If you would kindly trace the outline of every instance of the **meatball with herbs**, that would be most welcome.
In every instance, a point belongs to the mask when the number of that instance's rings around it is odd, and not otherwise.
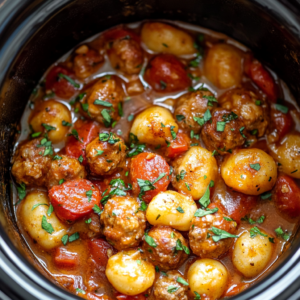
[[[218,101],[222,108],[227,110],[232,111],[242,119],[245,125],[245,131],[249,131],[253,135],[257,135],[259,138],[265,134],[268,124],[268,120],[266,110],[266,106],[257,96],[254,92],[241,88],[235,88],[237,89],[230,90],[220,97]]]
[[[217,101],[213,94],[209,91],[205,89],[207,91],[198,91],[189,93],[182,96],[177,100],[176,106],[174,114],[177,120],[178,125],[182,129],[188,130],[192,130],[196,133],[199,133],[202,127],[197,120],[204,117],[204,115],[207,110],[211,111],[216,105]]]
[[[201,132],[201,136],[204,143],[208,150],[217,152],[213,154],[226,154],[231,153],[233,149],[243,145],[246,139],[244,132],[245,126],[242,120],[238,115],[233,112],[220,108],[213,110],[212,115],[207,117],[207,122],[205,123]]]
[[[103,233],[106,237],[107,241],[117,249],[122,250],[138,246],[142,239],[144,235],[144,231],[146,227],[146,220],[145,213],[139,209],[141,204],[134,198],[130,197],[125,197],[115,196],[106,203],[103,211],[100,218],[100,221],[103,227]]]
[[[86,177],[86,172],[84,166],[81,165],[78,159],[72,158],[69,157],[65,155],[59,156],[60,155],[55,155],[52,160],[47,174],[46,185],[49,189],[53,186],[60,184],[62,182],[77,179],[82,179]]]
[[[12,160],[13,165],[12,168],[12,173],[17,183],[23,183],[27,185],[44,186],[51,162],[51,156],[53,152],[51,141],[49,141],[45,138],[38,138],[24,143],[18,146],[16,151]]]
[[[225,215],[220,207],[215,204],[210,204],[206,210],[202,209],[198,209],[195,214],[194,218],[192,220],[190,228],[189,235],[190,246],[193,253],[202,258],[217,258],[226,253],[232,245],[234,237],[238,237],[233,234],[236,232],[237,223],[233,220]]]
[[[168,226],[158,225],[160,226],[155,226],[147,233],[145,235],[142,248],[145,254],[151,263],[156,266],[163,270],[169,270],[178,268],[187,258],[190,251],[189,250],[188,245],[183,236],[177,231]]]
[[[117,171],[119,167],[121,167],[125,159],[126,153],[126,146],[122,138],[113,133],[101,133],[97,138],[87,145],[86,150],[86,156],[88,167],[92,175],[110,175]]]
[[[85,93],[80,94],[81,98],[80,103],[81,111],[86,117],[105,125],[106,127],[110,127],[114,121],[117,121],[120,117],[124,95],[121,83],[115,76],[109,75],[102,77],[97,81],[91,87],[87,89]]]
[[[168,271],[165,275],[161,275],[156,281],[154,284],[153,289],[153,295],[155,300],[188,300],[188,295],[187,297],[188,289],[188,284],[181,274],[177,271]]]

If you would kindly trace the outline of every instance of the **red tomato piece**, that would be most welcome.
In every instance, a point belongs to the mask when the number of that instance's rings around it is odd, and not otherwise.
[[[269,72],[265,69],[259,61],[255,60],[253,60],[250,65],[248,70],[248,74],[249,76],[253,81],[269,98],[272,102],[276,102],[276,101],[278,97],[278,90],[275,82],[273,78]]]
[[[45,86],[46,90],[52,90],[57,96],[62,98],[64,99],[68,99],[72,97],[78,88],[77,88],[65,78],[61,78],[60,79],[59,74],[63,74],[68,76],[69,77],[74,81],[75,77],[74,73],[70,70],[64,67],[60,66],[54,66],[49,72],[46,77],[46,81]]]
[[[282,173],[278,178],[273,192],[274,197],[273,198],[277,208],[279,212],[289,217],[289,218],[293,218],[300,217],[300,189],[292,178]]]
[[[103,271],[106,266],[108,261],[108,250],[111,250],[112,255],[116,252],[112,246],[107,242],[103,239],[93,239],[88,241],[88,246],[90,254],[92,258],[98,266],[103,268]]]
[[[225,291],[224,297],[228,297],[233,296],[239,293],[247,287],[248,287],[249,284],[241,283],[237,283],[239,284],[234,284],[230,285],[226,292]]]
[[[245,215],[249,214],[250,210],[254,208],[257,203],[258,199],[258,196],[254,196],[246,195],[242,193],[234,191],[227,187],[225,194],[224,199],[221,203],[223,205],[225,213],[231,218],[239,224],[241,222],[241,218],[245,217]]]
[[[56,214],[63,222],[70,223],[74,222],[86,216],[93,211],[94,204],[100,206],[100,194],[98,188],[91,182],[85,179],[80,179],[76,180],[68,181],[60,185],[52,187],[49,191],[49,195],[50,201],[54,208]],[[90,191],[92,191],[91,196],[89,196]]]
[[[145,79],[147,80],[154,90],[161,92],[171,92],[185,89],[186,88],[191,85],[191,81],[186,72],[185,67],[176,57],[170,54],[160,54],[153,59],[150,63],[150,68],[147,70]]]
[[[113,300],[108,296],[104,295],[100,295],[102,296],[92,293],[87,293],[87,300]]]
[[[123,39],[121,38],[129,37],[133,39],[137,42],[139,43],[140,42],[140,38],[136,33],[129,29],[126,29],[122,27],[116,27],[104,33],[104,38],[106,41],[110,41],[118,39]]]
[[[188,150],[189,146],[189,142],[190,142],[189,138],[186,134],[182,133],[178,133],[176,139],[172,141],[169,147],[168,146],[165,155],[170,158],[174,158],[179,155]]]
[[[54,254],[54,262],[58,267],[71,268],[75,267],[79,262],[79,258],[77,253],[67,251],[66,249],[59,247],[60,248],[56,248]]]
[[[160,176],[163,172],[166,175],[154,184],[155,189],[153,190],[146,191],[142,198],[145,202],[149,203],[158,193],[166,190],[170,182],[169,177],[170,168],[168,164],[165,159],[161,156],[153,153],[141,153],[133,158],[131,162],[130,174],[132,182],[134,194],[138,195],[140,192],[140,188],[138,184],[137,179],[148,180],[152,182]]]
[[[146,300],[146,297],[142,294],[137,295],[133,296],[131,296],[119,294],[120,295],[116,295],[116,298],[119,300]]]
[[[276,130],[278,134],[279,140],[281,140],[292,128],[294,124],[293,121],[289,111],[286,115],[282,112],[272,108],[271,111],[271,119],[273,127],[275,127]]]
[[[65,150],[66,150],[66,154],[70,157],[79,159],[80,155],[84,158],[83,159],[82,165],[86,165],[86,157],[85,150],[87,145],[94,139],[98,136],[100,130],[99,125],[93,122],[85,122],[81,127],[77,129],[79,141],[73,135],[68,138]]]

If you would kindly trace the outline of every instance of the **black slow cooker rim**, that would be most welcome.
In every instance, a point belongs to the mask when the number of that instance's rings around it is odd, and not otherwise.
[[[64,299],[69,300],[82,299],[73,295],[58,287],[44,277],[20,254],[13,244],[3,228],[0,225],[0,244],[1,248],[0,255],[0,288],[5,294],[13,299],[37,299],[41,300],[56,299]],[[37,14],[47,7],[48,2],[28,0],[16,0],[5,2],[0,12],[0,25],[0,61],[5,56],[7,63],[0,72],[0,84],[2,85],[5,77],[19,52],[28,40],[31,34],[52,15],[72,1],[64,0],[58,1],[48,9],[47,15],[37,18]],[[290,299],[300,299],[295,293],[299,293],[300,279],[300,249],[295,248],[286,262],[275,273],[271,272],[257,285],[251,287],[237,296],[230,298],[235,300],[258,299]],[[300,11],[300,3],[293,1],[254,0],[255,5],[262,7],[278,19],[290,26],[292,34],[300,39],[300,27],[299,18],[294,14]],[[7,53],[7,48],[3,46],[8,44],[12,33],[17,34],[20,29],[26,27],[30,28],[27,36],[23,36],[18,42],[18,47],[14,46],[15,53]],[[283,20],[289,15],[290,20]],[[18,19],[22,14],[22,20]],[[33,16],[36,17],[33,23]],[[34,2],[38,2],[37,4],[33,5]]]

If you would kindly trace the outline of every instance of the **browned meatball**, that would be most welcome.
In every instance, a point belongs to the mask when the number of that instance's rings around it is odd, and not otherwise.
[[[178,282],[178,278],[182,278],[185,282],[185,280],[181,274],[177,271],[168,271],[166,276],[161,275],[156,281],[154,284],[153,289],[153,295],[155,300],[188,300],[187,291],[188,293],[188,286]],[[175,288],[173,292],[170,292],[170,286]]]
[[[261,105],[262,101],[257,102],[258,98],[254,92],[240,88],[235,88],[237,89],[230,90],[220,97],[218,101],[222,108],[227,110],[232,111],[238,115],[242,119],[245,126],[245,131],[251,131],[256,134],[260,137],[264,135],[268,125],[268,122],[266,110],[266,105]],[[259,102],[259,105],[255,104]]]
[[[119,167],[121,167],[125,160],[126,150],[126,146],[122,138],[112,133],[101,133],[100,136],[100,140],[98,137],[88,144],[86,148],[86,156],[89,169],[92,174],[97,175],[110,175],[117,171]]]
[[[204,114],[209,108],[210,112],[217,103],[211,99],[215,99],[213,95],[210,91],[195,91],[197,92],[192,92],[184,95],[180,97],[177,101],[174,116],[181,115],[185,117],[182,121],[177,122],[180,128],[187,130],[192,130],[196,133],[200,133],[201,126],[195,121],[194,117],[199,118],[203,118]]]
[[[146,226],[146,220],[145,213],[139,209],[140,205],[138,201],[134,198],[130,197],[121,197],[117,196],[107,201],[104,207],[104,210],[101,215],[100,220],[101,224],[104,226],[103,233],[106,237],[108,242],[112,244],[116,249],[121,250],[133,247],[138,246],[143,237]]]
[[[245,141],[243,130],[244,124],[240,117],[234,113],[224,109],[218,108],[212,113],[212,117],[211,121],[206,122],[202,129],[201,134],[202,139],[208,150],[212,151],[216,150],[220,154],[227,154],[237,147],[243,145]],[[224,125],[223,131],[221,125]],[[217,130],[217,125],[219,126]]]
[[[111,63],[114,68],[119,70],[127,74],[136,74],[140,72],[143,62],[143,52],[141,47],[139,43],[133,39],[128,36],[128,39],[118,39],[111,43],[111,47],[108,51],[108,55]]]
[[[120,118],[119,113],[119,105],[122,105],[124,94],[121,83],[115,76],[108,75],[99,79],[96,83],[86,90],[85,96],[81,99],[81,111],[85,116],[105,125],[108,128],[112,123]],[[104,105],[103,100],[105,103]]]
[[[104,60],[104,57],[96,51],[92,49],[89,49],[87,45],[82,45],[74,52],[77,54],[74,58],[74,65],[73,67],[76,77],[83,79],[88,77],[94,73],[99,67],[100,69],[101,64]]]
[[[51,156],[49,155],[53,153],[52,145],[50,141],[48,141],[44,138],[39,138],[31,141],[28,141],[20,145],[17,149],[14,155],[12,162],[13,164],[12,169],[12,173],[18,183],[25,183],[26,185],[30,185],[41,186],[45,185],[46,176],[48,172],[51,161]]]
[[[214,227],[225,231],[231,234],[235,234],[236,230],[237,223],[229,218],[225,215],[220,207],[215,204],[211,204],[207,207],[211,209],[218,208],[218,212],[201,217],[193,217],[190,228],[189,235],[190,246],[194,254],[195,254],[202,258],[217,258],[219,257],[229,250],[233,242],[233,238],[228,238],[222,239],[216,242],[213,239],[214,233],[210,230]]]
[[[185,251],[189,252],[187,243],[182,235],[177,231],[168,226],[155,226],[146,234],[153,239],[157,246],[154,247],[148,244],[147,240],[147,236],[144,237],[143,245],[142,247],[145,254],[151,263],[159,267],[160,269],[165,270],[176,269],[186,260],[188,256]]]
[[[82,179],[86,177],[86,172],[84,166],[81,165],[77,159],[68,157],[68,156],[63,155],[62,154],[61,159],[51,161],[50,167],[47,174],[46,183],[47,188],[49,189],[54,186],[59,184],[59,181],[63,179],[65,181],[67,181],[77,179]]]

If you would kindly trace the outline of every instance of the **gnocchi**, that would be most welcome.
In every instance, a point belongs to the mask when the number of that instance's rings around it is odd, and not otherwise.
[[[189,195],[195,200],[200,199],[204,194],[211,180],[215,180],[217,175],[218,169],[216,161],[211,152],[199,146],[194,146],[187,151],[184,156],[178,158],[173,162],[174,171],[172,175],[172,183],[175,188],[179,191]]]
[[[260,274],[264,270],[271,258],[273,251],[273,245],[270,241],[268,235],[262,230],[259,231],[264,235],[258,234],[252,238],[251,237],[249,231],[244,232],[236,241],[233,251],[232,257],[232,261],[234,265],[245,277],[249,278],[254,277]]]
[[[114,255],[109,258],[106,269],[105,273],[109,281],[113,286],[116,290],[126,295],[136,295],[142,293],[152,286],[154,282],[155,276],[155,270],[153,265],[146,261],[142,259],[140,251],[136,250],[129,250],[127,251],[121,251]]]
[[[162,192],[155,196],[149,204],[146,213],[146,218],[148,222],[152,225],[166,225],[170,226],[175,229],[179,230],[184,231],[188,230],[192,219],[197,209],[195,202],[189,197],[178,193],[174,191],[165,191],[167,192]]]
[[[58,246],[62,244],[61,238],[67,233],[67,227],[56,217],[55,212],[52,212],[50,216],[47,213],[50,204],[46,193],[41,191],[36,191],[28,194],[21,204],[20,211],[20,220],[24,227],[25,231],[42,247],[49,250]],[[45,228],[42,224],[42,222],[51,224],[53,231],[51,234],[44,229]],[[41,220],[46,218],[46,222]]]
[[[199,259],[194,262],[190,267],[187,275],[190,288],[193,293],[204,294],[210,298],[208,299],[217,299],[221,297],[225,290],[227,285],[228,279],[228,272],[224,265],[218,261],[211,259]]]
[[[35,109],[33,114],[30,119],[30,124],[35,132],[42,132],[47,131],[50,142],[57,143],[64,139],[70,127],[63,125],[64,121],[68,123],[72,123],[71,114],[67,106],[57,101],[53,100],[49,100],[44,102],[43,102]]]
[[[235,190],[248,195],[258,195],[270,190],[275,185],[277,177],[277,167],[273,158],[265,152],[259,149],[253,148],[249,149],[244,149],[236,150],[231,154],[226,157],[221,167],[221,175],[227,185]]]

